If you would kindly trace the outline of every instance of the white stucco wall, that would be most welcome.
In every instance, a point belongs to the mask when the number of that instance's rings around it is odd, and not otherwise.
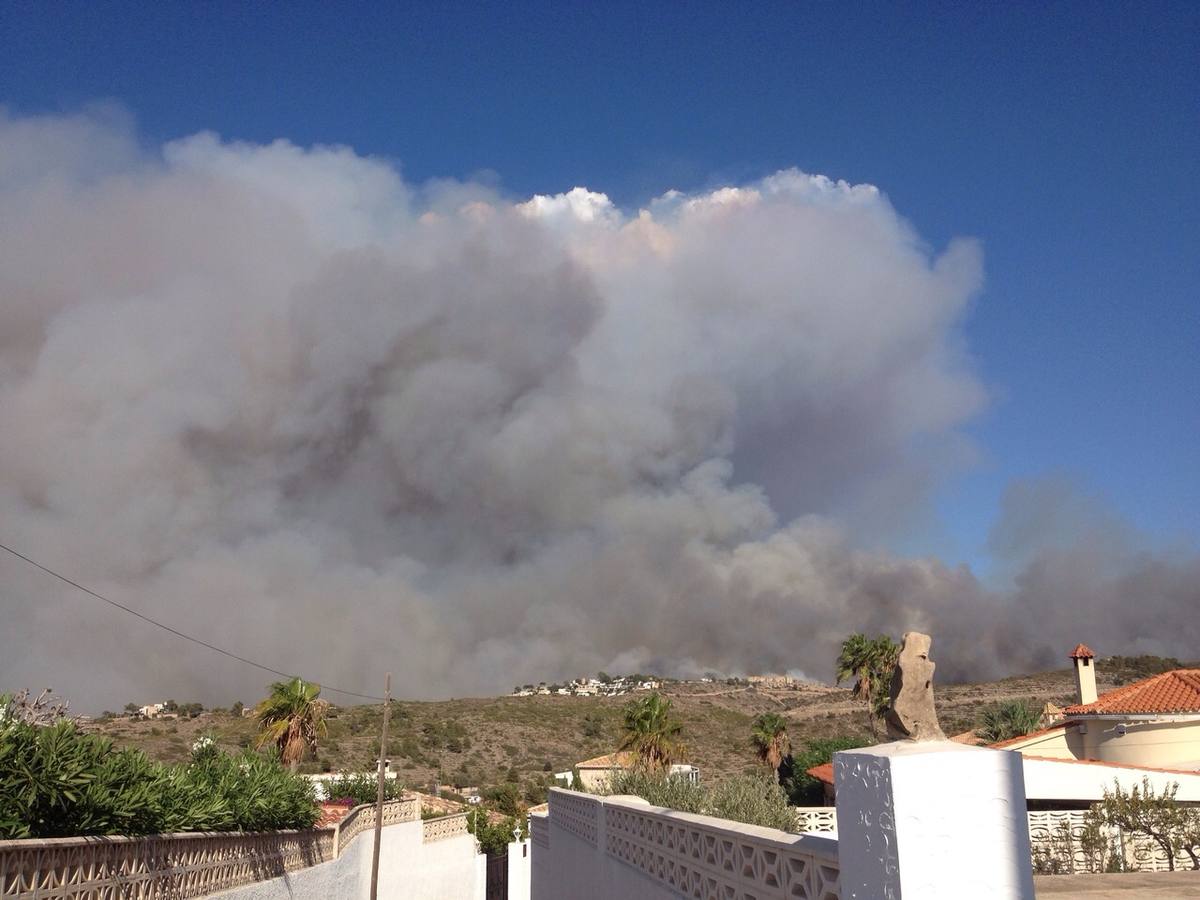
[[[1114,719],[1084,720],[1085,729],[1082,757],[1129,765],[1170,768],[1193,763],[1200,759],[1200,720],[1169,720],[1152,722]],[[1118,729],[1118,724],[1124,727],[1123,735]]]
[[[508,860],[508,900],[531,900],[531,877],[532,849],[530,841],[509,843],[507,856]]]
[[[753,897],[757,900],[829,900],[837,895],[836,842],[825,837],[792,834],[736,822],[653,807],[641,798],[617,796],[600,798],[552,788],[548,815],[531,816],[532,873],[531,900],[675,900],[680,897]]]
[[[1002,749],[1019,751],[1023,754],[1068,759],[1082,758],[1085,754],[1084,740],[1082,735],[1078,734],[1074,725],[1069,723],[1064,726],[1038,733],[1033,736],[1005,742]]]
[[[1157,793],[1161,794],[1167,785],[1176,782],[1179,786],[1176,800],[1188,802],[1200,802],[1200,774],[1185,774],[1153,771],[1083,762],[1072,762],[1025,757],[1023,764],[1026,793],[1029,800],[1096,801],[1102,799],[1105,787],[1111,790],[1116,778],[1126,791],[1135,785],[1140,786],[1143,777],[1149,778]]]
[[[1029,837],[1020,754],[972,747],[948,741],[922,742],[903,741],[834,754],[834,766],[838,805],[838,852],[842,900],[958,900],[965,897],[987,897],[996,900],[1034,900]]]
[[[580,767],[578,771],[583,787],[590,793],[599,793],[605,790],[614,773],[619,772],[620,768],[588,768]]]
[[[597,847],[587,843],[557,824],[551,816],[549,823],[550,852],[538,846],[533,846],[531,900],[614,900],[678,900],[679,894],[651,880],[636,870],[608,858]]]
[[[422,842],[423,822],[415,821],[386,826],[382,831],[379,874],[379,897],[388,900],[484,900],[486,885],[486,858],[478,853],[473,835],[463,835],[426,844]],[[325,900],[329,898],[355,900],[369,896],[373,832],[367,831],[358,835],[336,860],[217,895],[228,900]]]

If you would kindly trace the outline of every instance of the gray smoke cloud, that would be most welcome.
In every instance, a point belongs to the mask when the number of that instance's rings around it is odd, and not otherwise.
[[[1081,539],[1043,542],[1035,526],[1058,495],[1041,484],[1016,488],[994,537],[996,552],[1014,560],[1013,590],[986,590],[968,569],[864,548],[918,519],[941,472],[967,465],[975,452],[960,428],[987,404],[959,328],[983,275],[980,248],[964,239],[934,253],[878,190],[787,169],[755,183],[687,195],[672,191],[634,212],[584,188],[520,201],[472,183],[407,184],[391,164],[343,148],[231,143],[207,133],[147,149],[120,109],[96,108],[71,116],[0,119],[0,539],[132,607],[267,664],[356,690],[376,692],[384,670],[395,672],[399,695],[420,697],[492,693],[517,683],[608,669],[689,672],[799,670],[823,678],[846,632],[931,629],[943,674],[983,676],[1058,657],[1075,640],[1184,655],[1200,635],[1191,618],[1143,635],[1147,612],[1174,615],[1200,602],[1197,554],[1151,555],[1108,519]],[[166,695],[225,703],[259,696],[267,676],[145,626],[14,561],[0,559],[0,686],[52,685],[86,708]]]

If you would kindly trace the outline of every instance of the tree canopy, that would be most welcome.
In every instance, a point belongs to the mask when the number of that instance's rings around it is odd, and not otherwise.
[[[853,695],[866,703],[868,711],[868,723],[873,737],[877,736],[876,719],[886,711],[888,700],[888,690],[899,653],[899,646],[889,637],[881,635],[871,639],[861,633],[854,633],[844,640],[835,663],[838,684],[849,679],[854,679]]]
[[[319,698],[321,689],[319,685],[296,678],[289,681],[276,682],[271,685],[269,696],[259,703],[254,712],[263,728],[256,745],[274,744],[279,750],[281,760],[295,772],[306,750],[315,753],[319,736],[323,737],[327,732],[325,717],[329,704]]]
[[[751,742],[759,758],[777,777],[782,762],[791,752],[791,745],[787,729],[787,721],[777,713],[763,713],[755,719],[752,726]]]
[[[619,749],[635,753],[639,767],[649,770],[660,770],[668,767],[679,758],[684,749],[679,737],[682,731],[682,724],[671,717],[671,701],[654,692],[645,697],[630,702],[624,709],[624,737]]]

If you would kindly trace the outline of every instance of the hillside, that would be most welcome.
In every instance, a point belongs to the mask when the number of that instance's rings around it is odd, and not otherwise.
[[[394,702],[388,752],[401,777],[412,787],[433,783],[440,773],[444,782],[478,787],[515,780],[531,787],[545,783],[549,773],[568,770],[577,762],[612,750],[619,741],[621,710],[630,697],[537,696]],[[788,720],[790,737],[797,746],[816,738],[851,736],[869,739],[864,709],[847,690],[820,686],[783,690],[691,682],[668,684],[664,689],[684,727],[688,761],[698,765],[705,780],[753,769],[756,764],[748,740],[752,718],[765,711],[779,712]],[[91,723],[85,727],[112,737],[120,746],[138,746],[155,758],[171,761],[185,760],[192,742],[206,732],[227,748],[248,747],[257,731],[254,720],[210,711],[192,719],[140,721],[121,718]],[[1048,701],[1063,705],[1073,700],[1074,676],[1066,669],[985,683],[937,686],[937,699],[942,725],[948,735],[974,727],[981,707],[997,700],[1024,698],[1040,706]],[[317,759],[305,762],[304,771],[335,769],[364,770],[374,766],[381,714],[379,706],[334,707]],[[1134,660],[1098,665],[1101,691],[1165,667],[1157,663]]]

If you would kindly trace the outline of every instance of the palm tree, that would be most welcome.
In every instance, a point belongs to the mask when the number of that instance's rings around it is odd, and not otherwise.
[[[635,752],[638,766],[651,771],[666,769],[682,754],[684,748],[678,737],[682,730],[682,724],[670,717],[671,703],[656,692],[631,702],[624,708],[624,721],[625,735],[619,750]]]
[[[995,743],[1026,734],[1037,729],[1041,725],[1042,713],[1027,701],[1018,699],[993,704],[985,708],[982,713],[980,726],[977,730],[977,735],[990,743]]]
[[[777,779],[780,767],[791,751],[791,747],[786,720],[776,713],[763,713],[753,721],[751,739],[760,760],[771,769]]]
[[[889,637],[881,636],[871,639],[860,633],[854,633],[845,640],[836,661],[837,683],[854,678],[853,696],[865,702],[868,709],[868,721],[872,737],[877,738],[875,719],[886,709],[888,689],[899,652],[899,647]]]
[[[319,698],[321,689],[319,685],[296,678],[289,681],[274,682],[270,687],[270,695],[258,704],[254,712],[263,728],[257,742],[258,747],[273,743],[279,750],[281,759],[294,774],[306,749],[315,753],[317,737],[327,734],[325,717],[329,704]]]

